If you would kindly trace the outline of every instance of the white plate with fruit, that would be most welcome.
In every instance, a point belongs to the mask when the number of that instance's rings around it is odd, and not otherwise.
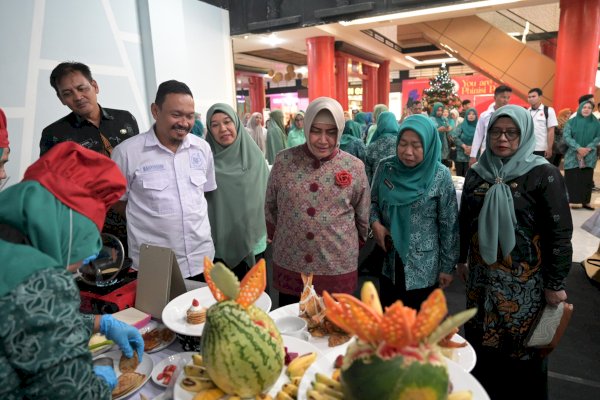
[[[274,398],[284,385],[291,382],[289,374],[303,374],[315,360],[321,358],[320,350],[308,342],[289,336],[282,336],[284,345],[287,349],[288,354],[293,355],[297,355],[298,361],[294,362],[295,359],[291,361],[290,365],[285,366],[280,376],[268,393]],[[186,374],[183,373],[178,376],[174,389],[174,400],[192,400],[198,392],[189,391],[184,389],[181,382],[186,378]],[[195,365],[193,359],[188,365]],[[315,353],[314,356],[307,355],[310,353]],[[305,359],[298,358],[305,355]],[[291,369],[287,368],[291,366]]]
[[[307,392],[313,388],[314,382],[320,382],[326,385],[326,381],[332,377],[335,368],[334,365],[339,356],[345,355],[348,344],[337,347],[326,354],[313,363],[303,376],[298,389],[298,400],[308,400]],[[472,393],[471,400],[488,400],[490,399],[482,386],[473,376],[452,360],[446,360],[450,381],[453,387],[453,393],[468,391]],[[317,380],[317,374],[321,375]]]
[[[209,287],[202,287],[185,293],[177,297],[168,303],[163,310],[162,315],[162,322],[171,330],[177,333],[189,336],[201,337],[204,327],[204,323],[194,324],[189,323],[187,319],[187,310],[191,307],[194,300],[198,301],[200,307],[207,309],[217,302],[211,293]],[[261,309],[267,313],[269,312],[272,304],[271,300],[267,293],[263,292],[254,305]]]
[[[191,362],[193,354],[198,354],[195,352],[183,352],[181,353],[173,354],[157,363],[152,371],[151,377],[153,382],[159,386],[163,387],[167,387],[171,380],[177,373],[177,369],[179,365],[185,365]]]

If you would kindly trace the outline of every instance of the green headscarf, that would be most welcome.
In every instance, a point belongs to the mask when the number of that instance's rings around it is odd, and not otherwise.
[[[490,266],[498,260],[498,244],[501,250],[503,258],[507,257],[515,246],[515,233],[516,219],[511,191],[506,183],[525,174],[537,166],[548,163],[547,159],[533,154],[535,146],[535,139],[533,121],[527,110],[520,106],[512,105],[506,105],[495,111],[491,116],[488,127],[488,133],[499,117],[510,117],[521,131],[520,141],[517,151],[509,158],[501,159],[492,152],[490,144],[490,135],[486,134],[486,150],[476,164],[472,168],[479,176],[491,185],[485,196],[482,208],[479,215],[478,230],[480,252],[484,261]]]
[[[398,135],[399,127],[398,123],[394,114],[390,112],[386,111],[380,114],[377,120],[377,126],[375,132],[372,137],[370,143],[373,143],[385,136],[391,136],[395,137]]]
[[[358,112],[354,117],[354,122],[358,123],[360,125],[367,125],[367,114],[363,112]]]
[[[265,196],[269,172],[263,154],[258,146],[246,131],[234,109],[227,104],[217,103],[210,108],[207,113],[207,122],[208,128],[206,139],[213,151],[217,189],[213,191],[205,193],[208,205],[208,212],[213,240],[215,247],[215,257],[223,259],[230,268],[237,266],[242,260],[253,252],[254,247],[262,237],[266,235],[264,208]],[[237,135],[235,141],[230,145],[225,147],[217,143],[210,129],[210,122],[215,112],[221,112],[229,116],[235,124]]]
[[[304,144],[306,141],[305,133],[303,128],[297,128],[295,119],[298,115],[304,117],[304,112],[299,112],[294,115],[293,120],[292,127],[288,133],[287,140],[287,148],[288,148]]]
[[[379,197],[388,204],[388,208],[391,226],[390,230],[395,249],[403,260],[407,260],[410,238],[410,214],[411,204],[425,196],[433,183],[435,175],[441,163],[441,143],[434,124],[429,117],[422,115],[411,115],[404,120],[400,127],[397,144],[406,130],[411,130],[417,133],[421,140],[424,154],[423,161],[416,166],[412,167],[405,166],[396,155],[385,158],[380,162],[378,168],[379,172],[378,177]]]
[[[15,244],[0,239],[0,254],[2,254],[2,266],[0,270],[0,296],[7,294],[37,271],[52,268],[63,270],[70,264],[80,261],[99,252],[102,244],[98,228],[90,219],[71,209],[65,205],[39,183],[35,181],[24,181],[4,190],[0,194],[0,223],[5,223],[18,230],[28,238],[32,245]]]
[[[470,146],[473,140],[478,119],[477,109],[473,108],[469,108],[465,113],[464,119],[460,126],[462,132],[461,139],[465,144]],[[475,114],[475,121],[469,121],[467,117],[471,111]]]
[[[436,102],[438,103],[434,103],[430,117],[437,122],[438,126],[439,127],[448,125],[448,119],[442,116],[438,117],[437,114],[437,110],[441,107],[443,111],[444,106],[442,103]]]
[[[344,129],[340,141],[340,146],[347,145],[353,141],[357,140],[361,141],[361,126],[357,122],[350,120],[345,122]]]
[[[593,141],[596,136],[600,134],[600,123],[596,117],[592,114],[585,118],[582,114],[582,109],[585,104],[591,104],[593,110],[594,104],[590,101],[585,101],[579,105],[576,116],[567,122],[571,129],[573,139],[575,140],[577,144],[583,147],[588,147]]]
[[[372,113],[373,119],[373,124],[369,127],[366,142],[367,146],[372,140],[372,138],[376,130],[377,126],[379,122],[379,117],[381,113],[388,111],[388,107],[384,104],[377,104],[374,108],[373,115]]]
[[[266,157],[270,165],[272,165],[278,152],[286,148],[286,138],[284,132],[284,116],[282,110],[275,110],[270,113],[270,123],[267,131],[266,148]]]

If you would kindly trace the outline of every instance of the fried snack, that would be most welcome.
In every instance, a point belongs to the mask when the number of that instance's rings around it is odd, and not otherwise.
[[[163,343],[169,343],[175,334],[167,328],[157,328],[143,334],[142,336],[144,341],[144,348],[147,352],[154,349]]]
[[[115,398],[122,396],[138,387],[144,380],[146,376],[142,374],[134,372],[127,372],[120,375],[117,382],[117,386],[113,389],[112,393],[112,397]]]
[[[119,368],[121,372],[121,373],[134,372],[137,368],[139,364],[138,355],[135,351],[133,357],[129,358],[127,358],[123,353],[122,355],[119,362]]]

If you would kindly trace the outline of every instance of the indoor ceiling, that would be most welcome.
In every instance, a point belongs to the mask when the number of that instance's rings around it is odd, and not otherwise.
[[[265,73],[269,70],[284,70],[289,63],[301,68],[306,76],[306,38],[318,36],[334,36],[335,40],[345,42],[369,52],[378,58],[390,59],[392,71],[409,70],[421,66],[435,66],[441,64],[430,62],[449,57],[445,52],[436,48],[423,38],[423,34],[412,24],[428,21],[476,14],[481,18],[503,31],[514,36],[520,40],[527,26],[529,37],[536,39],[535,34],[544,34],[548,37],[554,36],[558,30],[559,16],[559,2],[555,0],[522,0],[508,8],[501,6],[490,6],[475,9],[405,18],[398,20],[346,26],[341,23],[328,24],[267,34],[251,34],[233,37],[234,61],[238,70],[246,70]],[[403,52],[397,51],[399,46]]]

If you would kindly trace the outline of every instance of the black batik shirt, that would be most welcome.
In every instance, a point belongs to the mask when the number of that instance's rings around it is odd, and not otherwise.
[[[48,126],[43,130],[40,142],[40,156],[47,152],[56,144],[67,141],[73,141],[87,148],[100,153],[109,155],[102,139],[103,135],[113,148],[123,141],[139,133],[138,125],[135,118],[130,112],[122,110],[104,108],[100,107],[101,115],[100,126],[98,127],[73,112]]]

